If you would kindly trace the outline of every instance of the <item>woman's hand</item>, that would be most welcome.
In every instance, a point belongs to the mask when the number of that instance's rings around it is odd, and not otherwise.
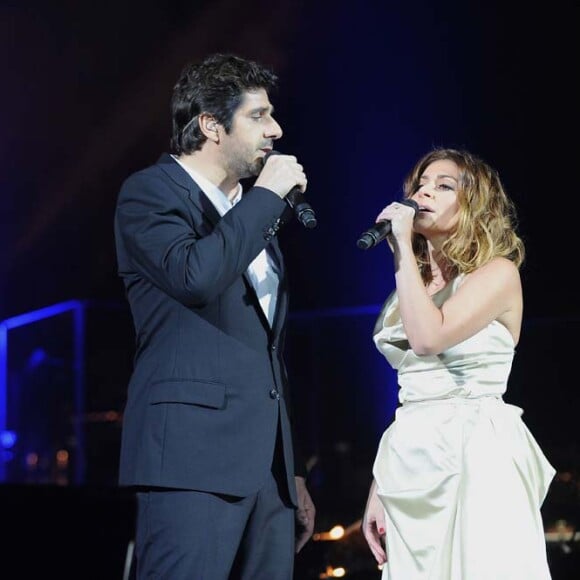
[[[375,559],[380,566],[387,561],[387,555],[384,546],[386,532],[385,525],[385,517],[384,508],[377,494],[377,483],[373,480],[370,490],[361,526],[363,534]]]
[[[387,239],[392,250],[393,248],[392,242],[394,237],[397,241],[405,239],[410,240],[413,229],[413,223],[416,211],[413,207],[397,202],[393,202],[386,206],[379,214],[376,219],[376,222],[383,221],[388,221],[391,225],[391,231]]]

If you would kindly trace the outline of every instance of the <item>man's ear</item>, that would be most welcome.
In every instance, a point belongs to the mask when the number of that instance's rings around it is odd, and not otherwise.
[[[217,143],[219,140],[219,131],[218,126],[219,124],[215,118],[211,115],[206,113],[199,114],[199,125],[202,132],[206,137],[207,139]]]

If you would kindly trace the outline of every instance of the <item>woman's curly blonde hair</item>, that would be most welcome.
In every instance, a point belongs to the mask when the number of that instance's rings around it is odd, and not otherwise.
[[[421,176],[431,163],[441,160],[450,160],[458,166],[460,175],[458,188],[459,218],[455,231],[443,245],[441,250],[448,263],[450,275],[469,273],[499,256],[509,259],[519,268],[524,261],[525,251],[523,242],[516,232],[517,218],[514,204],[506,194],[497,171],[481,159],[466,151],[447,148],[436,148],[421,158],[405,179],[403,187],[405,199],[411,197],[419,188]],[[432,278],[426,240],[421,234],[414,234],[413,245],[422,277],[425,283],[429,283]]]

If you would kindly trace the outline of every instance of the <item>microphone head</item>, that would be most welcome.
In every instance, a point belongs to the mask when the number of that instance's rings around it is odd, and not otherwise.
[[[273,155],[278,155],[282,154],[278,151],[272,149],[265,154],[263,158],[263,163],[264,163]]]
[[[416,214],[419,210],[419,206],[416,201],[410,198],[408,198],[400,201],[399,203],[406,205],[413,208]]]

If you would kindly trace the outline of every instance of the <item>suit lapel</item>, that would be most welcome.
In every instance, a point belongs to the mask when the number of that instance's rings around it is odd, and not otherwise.
[[[214,227],[219,221],[220,217],[219,212],[197,184],[191,177],[175,160],[171,155],[164,153],[158,161],[158,164],[171,180],[188,192],[188,196],[193,205],[199,210],[205,219]]]

